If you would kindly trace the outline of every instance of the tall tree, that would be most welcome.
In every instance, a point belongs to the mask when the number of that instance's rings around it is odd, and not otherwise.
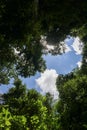
[[[41,35],[45,35],[47,36],[47,40],[49,44],[55,44],[56,42],[57,46],[68,34],[75,35],[76,35],[76,29],[78,33],[79,32],[79,28],[83,28],[82,27],[86,28],[87,16],[87,1],[85,0],[84,1],[80,0],[78,2],[74,0],[69,0],[66,2],[65,0],[59,1],[61,0],[50,0],[52,1],[46,0],[28,0],[20,0],[5,0],[1,0],[0,3],[0,60],[1,58],[0,65],[0,69],[1,73],[4,69],[7,71],[11,71],[14,70],[13,72],[17,72],[17,74],[19,74],[25,77],[32,75],[34,75],[36,71],[40,71],[44,70],[45,67],[44,62],[42,58],[42,48],[40,42],[40,37]],[[0,79],[1,83],[5,82]],[[9,76],[12,74],[9,72]],[[8,73],[3,72],[7,75]],[[56,52],[59,53],[59,51]],[[84,33],[84,28],[83,31]]]
[[[16,114],[20,115],[22,107],[23,107],[23,100],[25,100],[26,94],[26,87],[24,84],[23,86],[21,80],[17,79],[16,80],[14,83],[15,86],[10,89],[9,89],[8,93],[4,94],[3,96],[5,103],[5,104],[9,105],[10,112],[14,115],[18,115]]]
[[[83,75],[85,76],[79,76],[70,80],[66,82],[62,85],[61,86],[60,88],[58,87],[60,93],[59,95],[60,99],[57,106],[57,110],[59,114],[59,118],[60,128],[58,129],[63,130],[61,129],[68,130],[66,129],[71,130],[76,130],[74,129],[81,130],[86,130],[87,118],[86,120],[87,112],[87,108],[86,110],[87,104],[87,79],[86,81],[87,76]]]
[[[34,89],[30,90],[26,90],[26,88],[24,84],[23,86],[21,82],[18,78],[14,83],[15,87],[12,88],[8,91],[9,92],[3,95],[4,100],[4,104],[7,105],[8,105],[9,110],[11,113],[13,117],[18,117],[17,120],[15,119],[16,120],[11,122],[13,123],[12,128],[14,127],[14,122],[15,123],[16,123],[15,125],[18,125],[19,117],[20,119],[20,121],[22,117],[19,116],[24,116],[26,119],[26,123],[27,127],[31,129],[32,130],[45,130],[47,129],[46,118],[47,109],[45,105],[44,107],[44,97],[39,93],[35,90]],[[20,128],[21,130],[21,122],[19,126]],[[17,121],[17,124],[16,122],[14,121]]]

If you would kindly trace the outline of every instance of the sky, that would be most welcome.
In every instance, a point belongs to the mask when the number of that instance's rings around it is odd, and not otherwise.
[[[24,85],[25,83],[28,89],[35,88],[35,89],[43,94],[47,93],[48,92],[53,95],[54,99],[57,99],[58,97],[58,92],[56,88],[56,78],[57,78],[59,74],[64,74],[64,75],[71,72],[72,70],[78,66],[79,67],[81,67],[82,53],[83,44],[80,40],[79,37],[69,37],[65,39],[64,44],[65,49],[65,53],[61,54],[63,55],[58,55],[54,56],[49,53],[45,55],[43,55],[43,57],[46,63],[47,69],[43,72],[45,73],[41,73],[37,72],[35,76],[31,76],[30,78],[21,78],[21,79]],[[11,85],[1,85],[0,88],[0,93],[2,93],[7,92],[9,88],[13,86],[12,80],[10,84]],[[43,40],[43,44],[48,50],[48,51],[54,48],[54,46],[50,45],[52,46],[47,45],[46,41]],[[62,49],[61,47],[61,51],[62,53]]]

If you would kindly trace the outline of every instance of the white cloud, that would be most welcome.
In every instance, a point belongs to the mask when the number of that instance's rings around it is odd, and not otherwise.
[[[82,64],[82,61],[78,61],[80,62],[77,62],[78,67],[81,68]]]
[[[83,44],[79,38],[80,37],[76,37],[72,45],[72,46],[76,53],[78,55],[82,54],[83,46]]]
[[[48,92],[54,96],[54,99],[57,99],[58,97],[58,92],[56,86],[56,79],[58,75],[56,71],[57,70],[51,69],[50,70],[48,69],[43,73],[41,73],[41,77],[37,79],[36,78],[36,82],[42,91],[42,93],[47,93]]]

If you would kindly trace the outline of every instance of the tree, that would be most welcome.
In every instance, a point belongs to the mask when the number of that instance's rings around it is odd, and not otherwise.
[[[46,130],[47,126],[45,122],[46,120],[47,109],[44,105],[43,103],[44,99],[44,98],[41,94],[36,91],[37,90],[31,89],[33,90],[29,90],[27,94],[27,100],[25,106],[23,114],[24,112],[26,116],[28,121],[28,125],[30,129],[35,130],[35,129],[38,130]]]
[[[8,93],[4,94],[3,96],[5,104],[9,105],[9,109],[12,114],[15,115],[20,115],[22,107],[23,107],[23,102],[26,98],[26,87],[24,84],[23,86],[21,80],[17,79],[16,79],[14,83],[15,86],[10,89],[9,89]]]
[[[26,120],[26,126],[31,129],[33,130],[37,129],[35,130],[46,130],[47,126],[46,121],[46,117],[47,109],[44,105],[44,97],[39,93],[35,90],[34,89],[30,90],[26,90],[26,89],[25,85],[22,85],[21,81],[19,79],[15,79],[17,80],[14,82],[15,87],[14,87],[10,89],[9,89],[8,93],[7,93],[3,95],[4,99],[4,104],[7,105],[8,105],[9,110],[12,115],[12,116],[16,119],[12,120],[12,128],[18,128],[14,126],[18,126],[20,130],[21,129],[24,128],[20,122],[22,121],[22,117],[20,116],[24,116],[23,119],[25,116]]]
[[[0,113],[0,129],[3,130],[10,130],[11,126],[11,122],[10,121],[12,118],[10,112],[4,108],[3,108],[1,112]]]
[[[13,116],[11,122],[11,129],[16,130],[16,129],[23,130],[29,130],[29,129],[26,124],[27,120],[25,116],[19,115],[21,116],[15,115],[17,116]]]
[[[50,93],[46,93],[44,104],[46,106],[47,110],[47,114],[46,119],[47,129],[51,130],[52,128],[53,114],[53,105],[52,107],[53,98],[51,94]]]
[[[85,130],[86,129],[85,125],[87,124],[87,118],[86,120],[87,112],[86,108],[87,106],[87,80],[86,82],[87,76],[85,75],[83,76],[79,76],[68,81],[64,83],[62,87],[60,88],[59,89],[60,94],[59,95],[60,99],[57,106],[57,110],[59,114],[60,120],[59,119],[60,126],[60,130],[64,129],[65,130],[70,129],[68,130],[73,130],[77,129],[78,130],[83,130],[81,129]],[[61,92],[60,90],[61,88]]]
[[[10,77],[14,74],[11,74],[12,71],[16,73],[25,77],[33,75],[38,71],[43,71],[45,68],[45,64],[42,57],[42,48],[40,43],[40,39],[41,35],[46,35],[47,37],[47,42],[54,45],[55,44],[57,45],[66,38],[66,36],[70,34],[72,35],[76,35],[80,28],[81,29],[82,29],[84,33],[83,25],[85,29],[86,28],[87,16],[87,1],[85,0],[84,1],[80,0],[77,2],[74,0],[68,0],[67,2],[64,0],[63,1],[57,0],[50,0],[52,1],[46,0],[28,0],[20,0],[11,0],[13,1],[7,0],[1,0],[0,3],[0,60],[1,58],[0,65],[0,72],[4,72],[3,79],[5,74],[6,75],[8,76],[8,69],[9,71],[9,77]],[[1,83],[6,83],[9,79],[7,76],[6,81],[6,82],[2,80],[2,77],[0,80]],[[59,51],[54,51],[55,53],[59,53]]]
[[[0,129],[3,130],[16,130],[18,128],[20,130],[29,130],[26,125],[26,118],[23,116],[12,116],[8,109],[4,108],[2,108],[2,111],[0,113]]]
[[[40,41],[40,36],[39,31],[40,25],[38,20],[38,23],[35,17],[34,19],[34,13],[35,13],[34,9],[35,5],[33,4],[36,2],[32,1],[28,1],[12,0],[13,1],[7,0],[3,2],[2,0],[0,2],[1,3],[0,8],[1,8],[0,13],[0,53],[0,58],[1,60],[0,65],[0,69],[1,73],[5,68],[6,72],[14,70],[14,72],[18,72],[16,73],[25,77],[33,75],[37,72],[35,71],[43,71],[45,68],[45,64],[42,58],[42,55]],[[6,83],[1,79],[0,82],[2,83]],[[9,73],[9,77],[13,76],[11,75],[13,74]],[[7,72],[6,74],[8,74]],[[8,77],[8,75],[6,76]],[[8,79],[10,78],[6,78]]]

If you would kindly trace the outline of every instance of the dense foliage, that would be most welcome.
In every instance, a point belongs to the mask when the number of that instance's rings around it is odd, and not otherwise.
[[[8,93],[7,93],[2,96],[4,100],[3,99],[3,104],[0,105],[0,125],[1,123],[0,127],[1,129],[14,130],[17,128],[19,128],[19,130],[45,130],[54,130],[52,129],[59,130],[76,130],[74,129],[81,130],[86,130],[87,128],[87,81],[87,75],[81,75],[80,76],[79,71],[65,75],[65,76],[62,75],[58,76],[57,81],[57,86],[59,93],[59,98],[55,103],[51,95],[48,93],[44,96],[43,97],[40,93],[33,89],[31,90],[27,90],[25,85],[23,85],[21,81],[18,79],[15,80],[14,85],[15,86],[10,89],[9,89]]]
[[[82,1],[82,0],[77,1],[73,0],[67,0],[67,2],[64,0],[34,0],[4,0],[0,0],[0,60],[0,83],[7,84],[10,78],[15,76],[16,75],[20,75],[25,77],[33,75],[38,71],[43,72],[45,68],[45,62],[43,61],[42,54],[42,50],[43,48],[40,42],[41,36],[41,35],[45,35],[47,36],[46,41],[47,39],[48,44],[59,45],[59,42],[64,40],[65,39],[67,35],[72,35],[76,36],[77,34],[83,37],[80,38],[86,40],[86,35],[84,36],[82,35],[87,33],[86,29],[87,23],[87,2],[86,0]],[[54,53],[59,53],[59,51],[54,50]]]
[[[3,98],[3,102],[0,106],[0,130],[17,130],[15,129],[22,130],[87,130],[87,0],[82,1],[82,0],[77,1],[75,0],[15,0],[0,0],[0,84],[5,84],[9,83],[9,79],[14,77],[15,81],[14,82],[14,86],[5,94],[1,98]],[[63,41],[68,35],[75,36],[79,36],[81,40],[82,40],[84,44],[82,62],[82,66],[80,70],[78,68],[69,74],[65,75],[60,75],[58,76],[56,85],[59,92],[59,99],[55,102],[52,97],[49,93],[43,96],[40,93],[33,89],[31,90],[27,90],[25,85],[23,85],[21,81],[17,78],[20,75],[24,77],[35,75],[37,71],[43,72],[46,68],[45,63],[42,57],[43,51],[43,47],[40,41],[42,35],[46,36],[47,43],[53,45],[59,45],[61,41]]]
[[[13,88],[9,89],[8,93],[4,94],[3,97],[4,101],[2,105],[0,107],[1,112],[0,113],[0,129],[3,129],[4,127],[4,130],[8,129],[9,130],[17,130],[15,129],[19,128],[19,130],[45,130],[55,128],[55,127],[53,123],[57,124],[55,123],[57,122],[52,122],[56,119],[54,118],[55,114],[53,113],[52,102],[52,98],[50,94],[48,94],[45,96],[43,96],[35,90],[34,89],[30,90],[27,90],[25,85],[22,85],[21,81],[18,79],[16,79],[16,81],[14,83],[15,86]]]
[[[84,130],[86,129],[87,119],[86,120],[87,114],[87,76],[85,75],[83,76],[77,76],[71,79],[68,78],[68,82],[67,80],[60,84],[60,85],[57,82],[57,85],[59,92],[59,100],[57,106],[57,110],[59,114],[60,128],[60,130],[64,129],[65,130],[69,129],[70,130],[76,130],[74,129],[80,130]],[[61,79],[63,82],[62,76]],[[59,78],[58,81],[56,81],[59,82]]]

